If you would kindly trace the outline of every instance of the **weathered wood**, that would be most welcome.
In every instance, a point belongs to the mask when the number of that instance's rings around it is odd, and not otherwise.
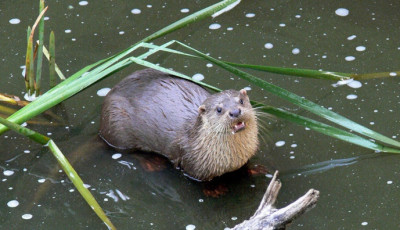
[[[288,224],[301,215],[314,207],[319,197],[319,191],[311,189],[304,195],[298,199],[294,202],[283,208],[277,209],[273,206],[277,198],[280,189],[282,185],[280,181],[277,181],[278,170],[276,171],[258,208],[252,217],[248,220],[246,220],[232,228],[232,230],[256,230],[260,229],[265,230],[284,229],[286,226]]]

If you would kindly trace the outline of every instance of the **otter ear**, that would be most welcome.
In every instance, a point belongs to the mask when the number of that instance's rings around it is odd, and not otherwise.
[[[202,105],[198,108],[199,115],[200,114],[201,114],[205,112],[206,110],[206,108],[204,104]]]
[[[247,96],[247,91],[245,89],[241,89],[240,92],[240,94],[244,95],[242,96]]]

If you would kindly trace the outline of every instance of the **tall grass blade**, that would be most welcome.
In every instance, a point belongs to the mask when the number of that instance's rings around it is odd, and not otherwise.
[[[41,82],[42,66],[43,52],[44,32],[44,19],[45,18],[41,17],[38,28],[39,30],[39,35],[38,33],[39,39],[39,43],[37,57],[36,77],[36,84],[35,88],[36,96],[37,98],[40,94]],[[42,12],[44,9],[44,0],[40,0],[39,12]]]
[[[56,84],[56,73],[55,54],[55,38],[54,33],[52,30],[50,34],[49,45],[49,80],[50,88],[53,88]]]
[[[195,49],[180,42],[176,42],[179,44],[188,49],[192,51],[201,57],[217,65],[242,78],[294,104],[313,113],[339,125],[359,133],[366,136],[382,142],[383,143],[398,147],[400,147],[400,142],[397,141],[378,133],[346,118],[317,104],[299,96],[291,92],[267,82],[252,75],[238,69],[230,65],[209,56]]]
[[[260,106],[260,104],[254,106],[259,107],[261,110],[267,113],[274,115],[278,117],[289,121],[309,128],[313,130],[321,133],[338,139],[347,142],[366,148],[376,151],[382,152],[395,153],[400,153],[400,150],[382,145],[371,141],[357,135],[320,122],[295,114],[289,112],[282,109],[271,107]]]
[[[6,126],[16,132],[29,138],[38,143],[42,145],[46,145],[55,157],[68,177],[89,205],[95,212],[104,223],[111,229],[116,229],[104,212],[98,203],[90,192],[84,185],[82,180],[68,161],[57,146],[53,140],[48,137],[29,129],[16,124],[5,119],[0,116],[0,123]]]
[[[66,79],[64,75],[61,71],[57,64],[58,63],[54,63],[55,67],[55,71],[60,79],[63,80],[65,80]],[[49,51],[45,48],[47,47],[43,46],[43,53],[50,63],[50,56]],[[55,38],[54,40],[54,50],[55,48]],[[55,54],[55,49],[54,52]],[[55,59],[55,56],[54,57]]]
[[[289,75],[303,77],[320,79],[335,80],[339,81],[340,80],[350,79],[352,75],[353,74],[336,72],[327,71],[323,71],[307,69],[289,68],[270,66],[254,65],[242,64],[230,62],[224,62],[227,64],[237,67],[256,70],[285,75]]]
[[[33,59],[34,61],[33,55],[34,57],[33,44],[32,37],[30,36],[28,41],[27,56],[28,61],[26,64],[27,67],[26,72],[29,84],[29,89],[28,94],[29,96],[33,95],[35,89],[34,86],[35,82],[34,75],[34,64]],[[32,32],[31,33],[32,35]]]
[[[390,72],[382,72],[374,73],[356,74],[352,74],[351,77],[352,78],[356,80],[363,80],[379,78],[390,77],[399,77],[400,75],[400,71],[394,71]]]
[[[32,27],[28,26],[27,33],[27,48],[26,52],[25,69],[25,74],[24,79],[27,93],[29,94],[30,89],[29,86],[29,78],[30,66],[32,51],[32,44],[30,44],[29,39],[31,32],[31,28]]]
[[[19,124],[26,121],[59,103],[64,100],[79,92],[88,86],[107,75],[96,76],[102,71],[120,60],[138,47],[139,42],[130,47],[108,58],[99,61],[86,67],[74,74],[66,80],[62,82],[55,87],[44,94],[36,100],[9,117],[9,120]],[[204,9],[194,13],[156,32],[142,40],[147,42],[154,39],[165,35],[171,32],[188,25],[189,24],[200,20],[236,2],[236,0],[225,0]],[[81,75],[95,66],[99,66],[88,74],[83,77]],[[7,127],[0,125],[0,135],[7,130]],[[89,80],[73,82],[79,78],[89,78]]]

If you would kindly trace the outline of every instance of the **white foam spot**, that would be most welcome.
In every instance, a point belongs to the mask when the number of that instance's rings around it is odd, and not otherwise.
[[[301,18],[301,15],[297,15],[294,17],[298,18]]]
[[[347,99],[352,100],[356,99],[358,96],[354,94],[350,94],[346,96]]]
[[[30,101],[34,101],[36,99],[36,95],[34,94],[33,94],[29,96],[28,93],[25,93],[24,98],[25,100]]]
[[[134,9],[132,9],[131,12],[133,14],[140,14],[141,12],[141,10],[136,8]]]
[[[195,225],[191,224],[190,224],[186,226],[186,230],[193,230],[197,227]]]
[[[291,146],[292,148],[296,148],[297,146],[297,144],[292,144]]]
[[[255,14],[253,13],[248,13],[245,15],[247,18],[251,18],[255,17]]]
[[[196,81],[200,81],[204,80],[204,75],[200,73],[197,73],[193,75],[192,78],[192,79]]]
[[[30,153],[30,150],[24,150],[24,153]]]
[[[206,67],[210,68],[214,66],[212,65],[214,64],[208,63],[207,62]]]
[[[368,225],[368,222],[362,222],[361,225],[364,226]]]
[[[27,220],[32,219],[33,215],[32,217],[32,214],[24,214],[20,217],[22,217],[22,219]]]
[[[7,205],[8,207],[13,208],[17,207],[19,204],[20,203],[16,200],[12,200],[8,202]]]
[[[109,88],[103,88],[99,90],[98,89],[97,94],[98,96],[103,97],[107,95],[111,89]]]
[[[184,8],[179,11],[182,13],[188,13],[189,11],[189,9],[188,8]]]
[[[112,155],[112,159],[118,159],[122,157],[122,154],[120,153],[116,153]]]
[[[267,43],[263,46],[267,49],[272,49],[273,48],[273,44],[271,43]]]
[[[295,47],[292,51],[292,53],[296,55],[300,53],[300,49],[296,48]]]
[[[362,87],[362,83],[360,81],[354,80],[350,82],[347,84],[347,85],[352,88],[358,88]]]
[[[245,91],[250,91],[251,89],[251,87],[244,87],[243,89],[247,90]]]
[[[65,33],[71,33],[71,29],[67,29],[66,28]]]
[[[221,27],[221,25],[217,23],[213,23],[215,24],[211,24],[209,27],[209,29],[216,30],[216,29],[220,29]]]
[[[349,12],[349,10],[345,8],[339,8],[335,11],[336,15],[344,17],[344,16],[348,16]]]
[[[11,24],[19,24],[20,23],[20,19],[16,18],[12,18],[14,19],[10,19],[9,22]]]
[[[397,74],[396,72],[395,72],[390,72],[389,75],[393,77],[398,75]]]
[[[347,40],[352,40],[356,38],[356,35],[352,35],[348,37]]]
[[[233,220],[237,220],[237,217],[233,216],[235,217],[230,218]]]
[[[10,170],[5,170],[3,173],[4,176],[10,176],[14,174],[14,171]]]
[[[228,31],[232,31],[233,29],[233,27],[228,27],[227,29]]]
[[[284,23],[280,23],[279,26],[281,27],[285,27],[287,25]]]
[[[356,50],[361,52],[366,50],[366,47],[364,46],[358,46],[357,45]]]
[[[80,1],[79,4],[80,6],[84,6],[88,5],[88,1]]]
[[[394,182],[392,181],[387,181],[387,184],[392,184]]]
[[[345,57],[345,60],[348,61],[354,61],[355,59],[355,57],[353,56],[349,56]]]
[[[126,32],[123,31],[119,31],[119,34],[122,35]]]
[[[279,141],[275,143],[276,148],[277,147],[281,147],[285,145],[285,141]]]
[[[42,179],[38,179],[39,184],[40,183],[44,183],[45,181],[45,179],[43,177]]]

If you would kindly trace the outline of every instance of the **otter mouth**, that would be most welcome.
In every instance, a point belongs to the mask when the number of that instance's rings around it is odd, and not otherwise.
[[[246,125],[245,126],[245,122],[239,121],[241,122],[238,122],[234,125],[232,129],[232,133],[234,134],[241,131],[245,129]]]

